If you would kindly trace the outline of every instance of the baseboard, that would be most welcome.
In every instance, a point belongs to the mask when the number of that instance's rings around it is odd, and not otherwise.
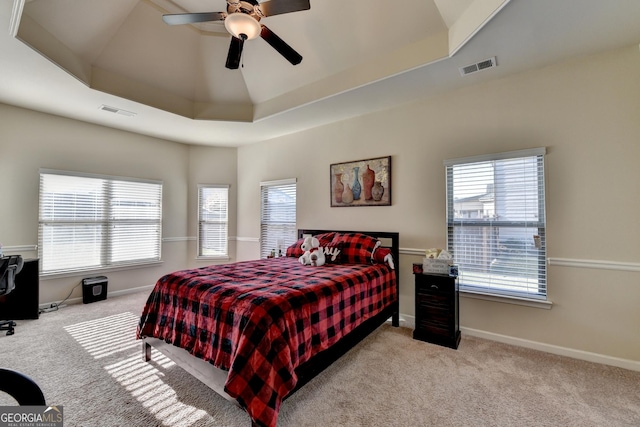
[[[151,284],[153,285],[147,285],[134,288],[125,289],[119,291],[109,292],[108,295],[113,297],[118,296],[120,296],[145,291],[149,291],[149,292],[154,289],[155,284]]]
[[[611,356],[558,346],[529,340],[494,333],[471,328],[461,327],[462,336],[467,335],[508,344],[572,358],[621,368],[640,372],[640,361],[618,358]],[[400,326],[415,329],[415,317],[410,315],[400,314]]]
[[[415,329],[415,316],[403,314],[401,312],[399,316],[400,318],[400,326],[402,327],[406,327],[411,329]]]
[[[111,297],[121,296],[134,293],[145,291],[151,291],[155,285],[147,285],[144,286],[115,291],[109,291],[107,297],[108,300]],[[83,299],[81,295],[80,297],[70,298],[65,301],[64,305],[78,304],[82,302]],[[43,310],[49,309],[52,305],[59,304],[61,301],[52,302],[39,304],[39,308]]]
[[[533,341],[508,336],[469,328],[461,327],[462,333],[468,335],[504,343],[532,349],[581,360],[613,366],[635,371],[640,371],[640,361],[618,358],[611,356],[595,353],[564,347]]]

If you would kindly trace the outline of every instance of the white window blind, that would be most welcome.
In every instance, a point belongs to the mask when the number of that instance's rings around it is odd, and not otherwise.
[[[42,273],[60,273],[151,262],[160,260],[161,240],[162,182],[89,175],[82,175],[67,172],[40,170],[39,222],[39,244],[38,248]]]
[[[455,263],[459,266],[459,281],[461,290],[534,299],[546,299],[546,239],[544,165],[544,149],[534,149],[473,158],[451,160],[445,162],[447,178],[447,205],[448,249],[453,255]]]
[[[262,258],[268,256],[271,251],[275,250],[277,255],[279,249],[284,254],[287,247],[296,242],[297,238],[296,217],[296,183],[295,179],[266,182],[261,182],[261,224],[260,247],[260,254]]]
[[[198,185],[198,214],[199,218],[198,237],[198,257],[228,257],[228,185]]]

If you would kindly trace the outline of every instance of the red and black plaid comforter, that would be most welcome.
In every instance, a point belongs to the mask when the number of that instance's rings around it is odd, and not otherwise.
[[[364,321],[378,313],[397,299],[394,271],[385,264],[371,265],[348,264],[344,265],[302,266],[296,258],[277,258],[211,266],[168,274],[158,281],[145,306],[137,332],[138,338],[153,337],[165,340],[229,372],[224,390],[242,404],[256,425],[275,426],[282,399],[295,387],[297,380],[294,369],[319,352],[328,348]]]

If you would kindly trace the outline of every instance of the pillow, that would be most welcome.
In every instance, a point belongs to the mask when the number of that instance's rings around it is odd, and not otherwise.
[[[290,257],[294,257],[298,258],[303,255],[305,251],[300,247],[304,242],[304,237],[297,240],[297,241],[287,248],[285,256]],[[333,237],[334,239],[335,232],[327,232],[329,233],[324,233],[314,236],[318,239],[320,243],[320,247],[323,247],[332,242]]]
[[[324,233],[316,235],[315,236],[319,241],[321,247],[325,246],[332,242],[336,233],[334,232],[326,232],[328,233]]]
[[[374,264],[378,264],[387,263],[391,269],[395,268],[392,254],[390,248],[382,247],[376,249],[373,256],[373,260]]]
[[[370,264],[373,262],[373,255],[376,248],[381,244],[378,240],[370,236],[359,233],[336,233],[332,243],[342,243],[341,260],[343,263]]]
[[[339,264],[341,261],[341,254],[343,246],[342,242],[330,242],[325,245],[321,245],[324,251],[325,257],[325,264]]]
[[[285,256],[290,257],[294,257],[298,258],[304,254],[304,252],[301,247],[302,243],[304,242],[304,238],[301,238],[287,248]]]

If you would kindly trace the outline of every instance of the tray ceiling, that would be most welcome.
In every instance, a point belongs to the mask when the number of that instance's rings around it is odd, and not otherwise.
[[[230,37],[220,22],[192,25],[170,26],[161,21],[163,13],[226,11],[225,0],[17,0],[0,4],[0,16],[10,35],[0,35],[1,64],[10,84],[0,83],[0,101],[127,130],[188,143],[235,146],[263,140],[401,104],[480,81],[543,66],[565,58],[640,41],[640,8],[638,0],[618,0],[612,3],[595,0],[536,1],[510,0],[310,0],[312,9],[264,18],[262,22],[304,56],[302,63],[294,67],[260,38],[245,42],[241,69],[231,70],[224,68]],[[462,78],[457,68],[497,56],[498,68]],[[110,117],[98,107],[103,104],[136,113],[135,117]]]

